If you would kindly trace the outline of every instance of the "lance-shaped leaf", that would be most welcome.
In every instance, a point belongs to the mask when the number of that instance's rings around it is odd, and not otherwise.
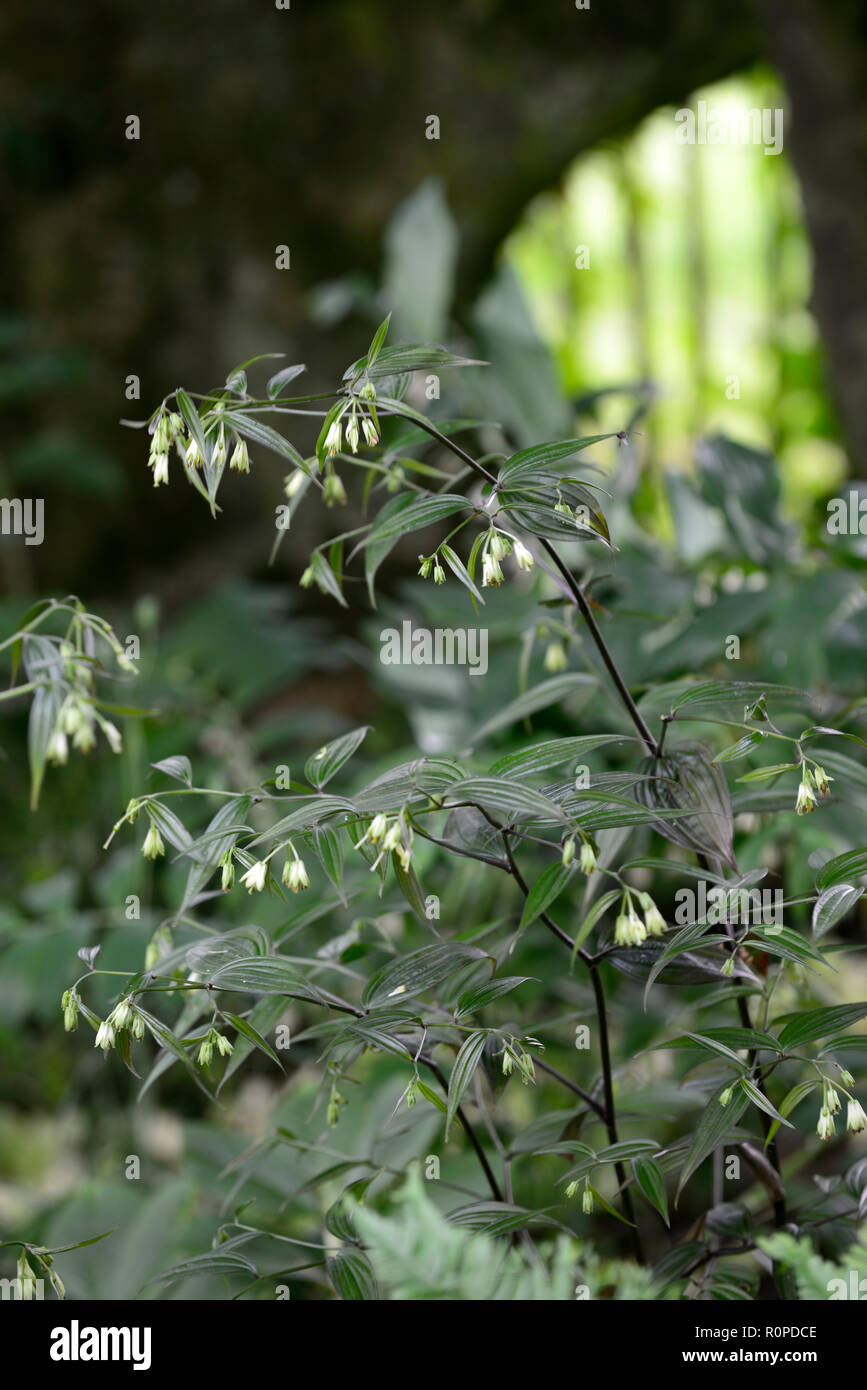
[[[483,1054],[488,1035],[486,1031],[481,1030],[469,1034],[458,1052],[449,1080],[445,1136],[447,1140],[450,1127],[465,1092],[470,1083]]]
[[[736,870],[733,848],[733,818],[728,785],[723,771],[711,761],[706,751],[700,745],[685,745],[662,756],[646,758],[638,768],[645,778],[636,785],[636,798],[649,810],[676,810],[684,813],[673,819],[660,818],[656,824],[659,833],[672,842],[700,854],[704,854]]]
[[[363,995],[364,1004],[376,1005],[388,999],[418,994],[441,982],[467,962],[490,959],[492,968],[495,962],[483,950],[461,942],[447,942],[424,947],[406,955],[380,969],[368,982]]]

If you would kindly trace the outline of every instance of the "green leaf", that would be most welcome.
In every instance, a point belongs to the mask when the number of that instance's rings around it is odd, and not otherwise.
[[[161,835],[175,848],[182,852],[187,851],[192,843],[191,836],[177,815],[158,799],[153,799],[148,801],[146,809],[147,813],[158,829]]]
[[[726,1106],[720,1105],[719,1096],[725,1088],[721,1088],[710,1100],[702,1113],[680,1173],[675,1206],[687,1181],[709,1154],[723,1143],[727,1135],[737,1124],[748,1104],[748,1096],[740,1090],[735,1091]]]
[[[595,1200],[606,1212],[628,1226],[633,1226],[636,1224],[630,1221],[621,1213],[616,1210],[602,1195],[595,1187],[588,1183],[587,1185]]]
[[[296,364],[284,368],[269,378],[266,387],[266,393],[269,399],[274,400],[279,396],[283,388],[306,370],[306,366],[302,364]]]
[[[411,863],[405,868],[398,855],[394,852],[391,857],[396,879],[403,894],[410,906],[419,918],[424,922],[428,921],[424,894],[414,869]]]
[[[374,366],[378,356],[386,338],[392,315],[390,311],[378,328],[372,340],[367,354],[366,363],[368,371]]]
[[[790,1090],[780,1104],[779,1111],[781,1117],[786,1117],[820,1084],[817,1077],[810,1080],[798,1083]],[[769,1145],[779,1127],[779,1122],[775,1121],[771,1126],[765,1139],[765,1148]]]
[[[526,718],[540,710],[563,700],[580,688],[584,690],[597,684],[595,677],[582,673],[565,673],[547,680],[510,702],[475,731],[469,741],[469,747],[474,746],[493,733]]]
[[[537,772],[543,772],[567,762],[582,759],[597,748],[613,743],[620,743],[638,741],[626,735],[610,734],[602,734],[545,740],[499,758],[490,769],[490,775],[508,775],[523,776]],[[536,687],[537,692],[543,687]]]
[[[375,1006],[394,996],[407,996],[421,993],[444,980],[461,966],[471,961],[479,962],[493,959],[482,950],[464,943],[451,941],[423,947],[404,956],[380,969],[369,981],[363,993],[363,1003]]]
[[[843,1029],[867,1015],[867,1000],[856,1003],[830,1007],[786,1016],[788,1020],[779,1034],[779,1044],[786,1050],[797,1047]],[[775,1023],[780,1023],[783,1019],[777,1019]]]
[[[712,1052],[732,1064],[741,1072],[744,1068],[744,1062],[731,1049],[718,1039],[697,1033],[689,1032],[683,1035],[699,1048]]]
[[[306,473],[309,469],[302,455],[285,437],[247,412],[230,410],[225,410],[220,418],[238,433],[256,444],[266,448],[292,463]]]
[[[328,1276],[341,1299],[347,1301],[377,1301],[379,1297],[378,1288],[372,1266],[367,1256],[363,1251],[346,1246],[334,1258],[327,1260],[326,1267]]]
[[[418,371],[436,371],[445,367],[476,366],[489,365],[485,362],[456,355],[441,347],[428,344],[402,344],[387,348],[380,347],[373,362],[366,356],[359,359],[345,370],[343,380],[348,381],[364,374],[371,380],[376,381],[396,375]]]
[[[725,775],[720,768],[712,763],[701,745],[683,745],[664,754],[643,760],[638,769],[644,778],[636,785],[636,796],[641,805],[656,811],[676,810],[688,813],[672,821],[661,815],[656,825],[659,833],[674,843],[716,859],[736,869],[732,845],[733,825],[731,802]]]
[[[834,925],[848,914],[863,895],[865,889],[844,883],[837,883],[823,891],[814,904],[812,916],[812,933],[814,940],[818,940],[828,932]]]
[[[491,1236],[502,1236],[534,1226],[555,1227],[559,1224],[547,1214],[547,1209],[531,1210],[511,1203],[483,1200],[465,1205],[448,1213],[447,1219],[450,1224],[477,1232],[483,1232]]]
[[[655,1160],[648,1157],[638,1157],[632,1162],[637,1185],[647,1200],[661,1216],[668,1227],[670,1223],[664,1174]]]
[[[590,910],[583,920],[575,938],[570,965],[571,969],[578,950],[593,928],[604,913],[622,894],[619,888],[607,892],[600,897]]]
[[[282,995],[264,997],[259,1000],[250,1012],[247,1022],[262,1037],[275,1026],[286,1009],[286,1001]],[[235,1042],[233,1049],[218,1087],[219,1092],[234,1073],[242,1064],[254,1049],[254,1045],[249,1036],[242,1034]]]
[[[252,798],[247,794],[232,798],[227,798],[209,822],[204,834],[187,847],[196,857],[196,861],[191,865],[186,883],[181,911],[185,910],[207,883],[223,855],[233,848],[241,831],[238,827],[243,823],[243,819],[250,806]],[[197,846],[204,846],[204,853],[199,854]]]
[[[720,763],[739,759],[751,751],[765,740],[766,736],[763,732],[756,730],[747,734],[715,756],[714,763]]]
[[[475,599],[484,606],[485,601],[480,591],[474,583],[460,558],[447,543],[442,543],[439,548],[439,552],[458,579],[470,592]]]
[[[341,895],[344,869],[344,852],[342,833],[325,824],[314,826],[313,835],[316,851],[326,874]]]
[[[460,1019],[477,1012],[488,1004],[511,992],[520,985],[535,977],[514,976],[510,977],[506,976],[494,979],[489,983],[470,989],[459,997],[454,1012],[455,1019]]]
[[[822,892],[833,885],[849,882],[867,873],[867,849],[859,849],[846,852],[831,859],[821,867],[816,877],[816,886]]]
[[[653,1140],[626,1140],[606,1147],[596,1153],[596,1162],[618,1163],[657,1151],[661,1146]]]
[[[189,758],[184,755],[172,755],[150,765],[153,770],[162,772],[173,779],[182,783],[188,787],[192,787],[192,768]]]
[[[449,787],[449,796],[455,802],[475,802],[504,815],[510,820],[516,817],[524,817],[541,822],[565,825],[569,824],[568,818],[557,804],[525,784],[510,780],[487,777],[466,778]]]
[[[54,685],[41,685],[35,690],[28,721],[28,750],[31,778],[30,810],[37,808],[45,770],[48,745],[55,728],[60,708],[59,692]]]
[[[321,591],[331,595],[343,607],[347,609],[348,605],[342,593],[339,580],[331,566],[321,551],[316,550],[310,556],[309,566],[313,574],[313,580]]]
[[[549,469],[555,464],[590,446],[616,436],[610,433],[560,441],[554,441],[535,445],[519,452],[509,458],[503,465],[500,472],[500,483],[512,485],[521,478]]]
[[[571,866],[565,868],[561,861],[557,860],[545,868],[531,888],[526,900],[519,928],[522,931],[538,918],[559,895],[573,871]]]
[[[146,1285],[158,1282],[173,1282],[179,1279],[200,1275],[220,1274],[225,1275],[242,1274],[246,1276],[257,1276],[257,1270],[254,1264],[246,1257],[235,1251],[230,1252],[213,1250],[179,1263],[148,1280]]]
[[[216,970],[208,981],[216,989],[265,994],[299,994],[303,997],[310,997],[311,988],[296,967],[282,957],[249,957],[229,962]]]
[[[251,1023],[250,1021],[227,1011],[223,1011],[225,1016],[243,1037],[247,1039],[252,1045],[271,1059],[283,1071],[283,1066],[276,1052]]]
[[[794,1128],[749,1078],[741,1077],[739,1083],[744,1092],[755,1105],[766,1113],[778,1124],[784,1124],[788,1127]]]
[[[779,763],[755,769],[736,779],[738,783],[757,783],[775,777],[798,768],[801,764],[795,763]]]
[[[372,726],[364,725],[332,741],[308,759],[305,765],[305,777],[317,789],[324,787],[358,749]]]
[[[445,1134],[447,1141],[450,1127],[463,1096],[476,1070],[484,1051],[488,1035],[486,1031],[478,1031],[469,1034],[463,1043],[456,1057],[449,1080]]]

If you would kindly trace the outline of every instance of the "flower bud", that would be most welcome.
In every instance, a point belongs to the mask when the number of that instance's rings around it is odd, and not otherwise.
[[[307,475],[301,468],[296,468],[292,473],[287,476],[284,482],[284,493],[290,499],[296,495],[304,482]]]
[[[331,507],[335,505],[345,505],[347,501],[347,495],[342,480],[335,474],[330,474],[325,477],[323,488],[324,492],[324,499],[326,507]]]
[[[835,779],[829,777],[823,768],[817,765],[814,769],[812,774],[816,789],[822,797],[830,795],[830,782]]]
[[[568,868],[571,864],[573,860],[575,851],[575,840],[574,836],[570,836],[564,841],[562,849],[561,861],[564,868]]]
[[[589,1185],[585,1185],[584,1191],[582,1197],[582,1210],[583,1214],[588,1215],[592,1214],[594,1210],[594,1200],[593,1193]]]
[[[562,672],[568,665],[568,659],[565,649],[560,641],[556,640],[549,643],[545,653],[543,665],[546,671],[552,674]]]

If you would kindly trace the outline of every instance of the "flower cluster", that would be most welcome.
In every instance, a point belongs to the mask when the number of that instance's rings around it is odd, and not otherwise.
[[[204,462],[199,445],[192,433],[188,432],[183,418],[177,412],[168,412],[162,406],[152,429],[148,464],[153,474],[154,486],[168,483],[169,454],[173,444],[186,470],[200,469]],[[250,458],[246,440],[219,418],[223,408],[219,403],[211,416],[203,416],[202,423],[207,432],[216,426],[216,437],[211,455],[211,465],[215,473],[220,474],[228,462],[229,470],[245,474],[250,473]]]
[[[396,855],[405,871],[409,869],[412,860],[413,830],[403,810],[398,816],[391,820],[382,812],[375,815],[365,833],[355,846],[358,850],[366,841],[379,848],[380,852],[371,867],[371,871],[376,869],[386,854],[392,853]]]
[[[616,945],[630,947],[640,946],[649,936],[657,938],[663,936],[666,924],[652,897],[647,892],[636,892],[635,896],[644,915],[643,919],[633,907],[631,891],[627,891],[621,902],[621,910],[616,920],[614,941]]]
[[[817,1132],[820,1139],[826,1141],[834,1137],[836,1132],[835,1116],[841,1111],[842,1105],[837,1089],[829,1082],[825,1081],[823,1087],[823,1101],[819,1114],[817,1125]],[[867,1126],[867,1117],[859,1101],[845,1090],[845,1084],[840,1085],[847,1097],[847,1115],[846,1130],[855,1133],[863,1131]],[[851,1073],[841,1070],[841,1083],[852,1084],[853,1080]]]
[[[589,837],[584,836],[579,853],[579,869],[588,876],[593,873],[597,863],[598,853],[597,847]],[[561,860],[564,867],[568,868],[573,861],[576,847],[576,839],[575,835],[569,835],[564,841],[562,847]]]
[[[503,1075],[509,1077],[516,1069],[524,1085],[535,1082],[535,1067],[531,1053],[514,1036],[504,1041],[502,1068]],[[523,1040],[531,1046],[542,1047],[536,1039],[527,1038]]]
[[[197,1056],[197,1064],[203,1068],[208,1067],[213,1059],[215,1047],[220,1056],[229,1056],[233,1051],[233,1043],[215,1028],[210,1027],[200,1045]]]
[[[500,562],[513,553],[519,569],[528,573],[533,567],[535,562],[532,552],[518,540],[491,526],[483,543],[482,560],[482,587],[500,587],[504,582],[504,576]]]
[[[812,811],[816,804],[816,795],[823,797],[830,795],[830,782],[835,779],[829,777],[821,766],[815,763],[812,769],[807,768],[806,763],[802,763],[801,780],[798,789],[796,801],[796,811],[798,815],[806,814]]]
[[[67,765],[70,746],[76,751],[87,753],[96,745],[96,730],[101,731],[113,753],[122,752],[122,737],[119,729],[96,708],[94,701],[94,684],[93,661],[66,639],[59,643],[59,652],[63,660],[63,687],[66,691],[61,701],[54,724],[46,745],[45,756],[47,763],[58,766]],[[107,628],[101,630],[109,642],[120,668],[130,674],[137,674],[135,663],[125,654],[113,633]]]
[[[185,453],[182,441],[185,431],[184,420],[176,412],[168,413],[161,409],[154,426],[151,436],[148,464],[153,473],[154,486],[158,486],[162,483],[168,484],[168,472],[169,452],[174,442],[183,459]]]
[[[137,1009],[131,996],[126,996],[119,1002],[106,1019],[99,1024],[94,1045],[106,1052],[117,1045],[118,1035],[127,1029],[136,1040],[142,1040],[145,1035],[145,1020]],[[66,1008],[64,1014],[66,1018]]]

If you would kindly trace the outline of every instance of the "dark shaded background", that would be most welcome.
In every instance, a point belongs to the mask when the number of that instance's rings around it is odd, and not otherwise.
[[[461,233],[457,316],[489,275],[497,248],[533,193],[555,184],[575,155],[605,137],[622,134],[661,103],[682,103],[693,89],[763,59],[777,68],[788,93],[786,141],[801,182],[815,262],[813,307],[824,339],[830,384],[855,473],[867,463],[867,428],[862,385],[867,369],[865,9],[854,0],[737,0],[723,7],[613,0],[579,12],[569,0],[531,7],[516,0],[462,0],[449,6],[296,0],[290,11],[236,0],[140,6],[91,1],[46,13],[23,0],[8,0],[1,23],[2,283],[0,493],[50,480],[53,508],[68,509],[68,519],[42,548],[0,547],[0,582],[7,593],[70,591],[122,598],[146,589],[174,604],[211,588],[220,574],[263,571],[262,477],[237,493],[217,532],[191,489],[154,492],[143,464],[143,437],[119,428],[118,417],[144,415],[175,385],[217,383],[240,357],[272,347],[308,364],[310,390],[330,385],[368,328],[351,317],[329,332],[312,325],[305,298],[317,284],[351,270],[376,275],[384,227],[395,207],[429,175],[440,176]],[[124,381],[131,372],[141,377],[141,405],[124,400]],[[304,547],[296,536],[280,564],[294,572]],[[291,246],[292,271],[274,269],[274,247]],[[441,117],[441,140],[425,140],[425,116]],[[141,140],[125,139],[125,117],[140,116]]]

